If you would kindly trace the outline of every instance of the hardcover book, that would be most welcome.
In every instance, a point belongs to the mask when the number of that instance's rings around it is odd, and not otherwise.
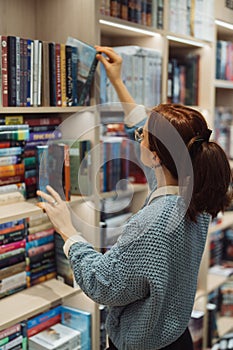
[[[66,44],[77,48],[78,52],[78,68],[77,85],[78,105],[82,105],[86,104],[89,100],[90,96],[90,90],[92,82],[94,76],[98,61],[96,57],[97,52],[94,47],[90,46],[90,45],[75,38],[68,37]]]

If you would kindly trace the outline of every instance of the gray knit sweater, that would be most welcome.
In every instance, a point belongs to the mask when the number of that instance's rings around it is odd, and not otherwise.
[[[108,335],[119,350],[152,350],[160,349],[175,341],[186,329],[192,310],[195,294],[199,267],[204,248],[210,216],[204,213],[198,217],[197,223],[192,222],[184,216],[184,204],[182,198],[177,195],[167,195],[155,198],[150,204],[145,206],[122,227],[122,234],[111,250],[103,255],[94,250],[90,244],[82,242],[74,243],[69,250],[69,257],[77,283],[88,296],[95,301],[109,306],[109,313],[106,324]]]

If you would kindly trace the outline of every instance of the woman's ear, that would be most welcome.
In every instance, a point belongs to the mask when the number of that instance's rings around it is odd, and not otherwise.
[[[155,152],[151,152],[153,153],[152,162],[151,168],[155,168],[153,169],[160,167],[162,164],[162,162],[161,162],[159,157],[158,156]]]

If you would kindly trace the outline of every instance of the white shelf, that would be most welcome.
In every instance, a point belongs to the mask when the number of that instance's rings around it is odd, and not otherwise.
[[[212,274],[208,273],[207,280],[207,293],[210,293],[219,287],[223,284],[228,280],[228,277],[224,276],[216,275],[217,274]]]
[[[47,113],[45,114],[56,113],[73,113],[81,111],[85,108],[89,108],[87,107],[80,106],[66,107],[52,107],[48,106],[44,107],[45,106],[41,107],[0,107],[0,114],[40,114]]]
[[[219,337],[220,338],[230,331],[233,330],[233,317],[229,317],[223,316],[224,317],[220,317],[217,321],[217,325],[218,329]]]
[[[29,318],[37,314],[45,311],[52,307],[61,304],[65,298],[71,296],[80,292],[81,290],[77,288],[73,288],[55,279],[52,279],[45,282],[29,288],[8,297],[0,300],[1,315],[0,313],[0,331],[12,325]]]
[[[219,230],[223,230],[229,227],[233,226],[233,211],[228,211],[230,212],[225,212],[222,218],[222,222],[216,225],[210,225],[209,230],[209,232],[210,234],[215,232]]]
[[[26,218],[35,215],[39,214],[43,211],[35,204],[39,201],[35,198],[33,198],[33,199],[16,203],[0,206],[0,224],[14,220],[15,220]],[[71,196],[71,201],[69,202],[71,205],[76,203],[83,202],[84,198],[80,196]]]
[[[233,81],[221,80],[215,80],[214,84],[215,88],[226,89],[232,89],[233,91]]]

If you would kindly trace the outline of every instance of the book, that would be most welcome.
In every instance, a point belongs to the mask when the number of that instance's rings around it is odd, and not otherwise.
[[[81,349],[84,350],[91,350],[91,317],[91,313],[75,308],[61,305],[61,324],[78,331],[81,333]]]
[[[16,37],[14,36],[8,36],[7,39],[7,44],[8,50],[7,55],[8,63],[7,61],[8,69],[8,106],[16,106]]]
[[[8,105],[8,43],[7,36],[1,36],[1,61],[2,79],[2,105],[3,107],[7,107]]]
[[[42,191],[46,191],[46,185],[51,185],[60,195],[63,199],[69,201],[70,199],[70,165],[69,150],[69,146],[64,143],[52,143],[48,145],[48,150],[43,155],[44,158],[42,163],[40,163],[39,168],[39,187]]]
[[[31,318],[27,321],[27,333],[28,337],[29,337],[39,332],[37,330],[35,333],[35,327],[41,326],[42,327],[38,330],[40,331],[46,328],[47,326],[44,325],[44,323],[53,318],[57,316],[59,316],[59,322],[61,319],[61,306],[56,306],[58,307],[54,307],[47,311],[43,312],[38,315]]]
[[[55,50],[55,44],[54,42],[50,42],[49,45],[49,77],[50,95],[50,106],[56,106],[56,68],[55,55],[56,57]]]
[[[49,43],[45,41],[43,41],[42,44],[42,105],[45,106],[49,106],[50,104],[50,89],[49,62]]]
[[[32,350],[43,350],[47,349],[54,350],[77,350],[81,349],[80,340],[80,332],[65,326],[60,323],[56,324],[41,332],[40,332],[33,336],[29,338],[29,348]]]
[[[58,106],[62,106],[62,97],[61,80],[61,48],[60,43],[55,43],[55,58],[56,76],[56,105]]]
[[[77,83],[78,105],[84,105],[89,100],[90,96],[90,90],[98,62],[96,58],[97,50],[96,52],[95,48],[89,45],[88,44],[77,39],[76,38],[68,37],[66,44],[72,46],[76,47],[78,51],[78,70]]]
[[[8,266],[4,268],[0,269],[0,280],[1,280],[5,278],[9,277],[18,273],[21,272],[25,271],[26,266],[26,262],[25,261],[21,261],[23,262],[20,262],[11,266]]]
[[[25,169],[25,167],[23,163],[18,163],[20,164],[16,164],[4,166],[0,166],[0,177],[7,177],[11,176],[24,175]]]
[[[24,248],[26,245],[26,241],[24,238],[23,240],[7,244],[3,245],[0,246],[0,254],[6,253],[10,251],[14,251],[15,249]]]

